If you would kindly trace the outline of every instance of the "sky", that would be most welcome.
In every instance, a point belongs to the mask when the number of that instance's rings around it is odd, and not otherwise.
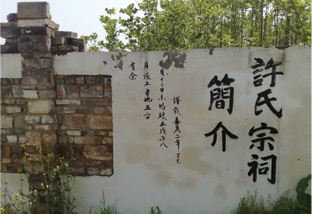
[[[0,0],[0,7],[1,23],[7,22],[6,16],[10,13],[17,13],[17,2],[40,2],[44,1],[49,2],[50,6],[50,11],[52,18],[54,22],[60,25],[59,31],[70,31],[78,33],[78,38],[82,35],[89,35],[94,32],[98,33],[100,40],[104,40],[105,36],[105,32],[100,21],[99,20],[100,16],[105,14],[105,8],[115,8],[117,13],[116,19],[119,17],[118,13],[120,8],[126,8],[129,4],[133,3],[137,6],[143,0]],[[4,39],[1,38],[0,43],[4,45]]]

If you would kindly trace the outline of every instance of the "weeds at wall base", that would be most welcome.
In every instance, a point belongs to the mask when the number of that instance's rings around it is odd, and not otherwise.
[[[293,214],[311,214],[311,195],[305,192],[309,185],[309,181],[311,180],[311,175],[308,175],[300,180],[297,185],[296,190],[297,196],[295,199],[289,196],[289,192],[284,193],[278,198],[272,202],[269,195],[268,202],[268,206],[265,206],[264,200],[262,196],[258,197],[257,190],[253,195],[247,192],[247,196],[241,198],[237,208],[234,212],[234,214]]]

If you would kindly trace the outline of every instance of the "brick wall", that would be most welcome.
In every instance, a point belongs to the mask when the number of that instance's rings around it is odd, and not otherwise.
[[[38,155],[37,146],[41,146],[44,155],[52,152],[57,153],[69,160],[73,160],[73,174],[85,176],[90,175],[112,176],[113,170],[113,148],[111,76],[56,76],[53,67],[55,55],[62,55],[71,52],[84,52],[85,48],[84,40],[77,39],[77,33],[66,31],[58,31],[59,25],[52,21],[49,9],[49,4],[45,2],[23,2],[18,4],[17,13],[7,15],[8,23],[1,23],[1,36],[7,40],[1,47],[1,54],[20,53],[23,59],[20,63],[22,64],[22,79],[1,79],[1,171],[11,173],[18,172],[21,167],[24,151],[22,145],[26,143],[26,152],[34,156]],[[36,179],[38,172],[33,166],[30,172],[32,178]]]
[[[112,102],[111,77],[100,75],[98,76],[55,76],[57,96],[56,103],[56,109],[60,126],[58,131],[59,147],[60,154],[68,160],[74,158],[73,167],[74,173],[78,175],[112,175],[113,171],[113,145],[112,114]]]
[[[6,78],[1,80],[1,172],[18,172],[21,166],[22,159],[24,155],[24,151],[21,145],[26,142],[25,117],[25,101],[23,98],[23,91],[21,85],[21,79]]]

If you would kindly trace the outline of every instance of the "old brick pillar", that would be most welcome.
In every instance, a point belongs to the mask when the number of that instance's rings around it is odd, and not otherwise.
[[[22,65],[22,80],[23,96],[26,102],[25,114],[26,132],[26,152],[31,155],[29,168],[30,190],[37,189],[39,194],[43,194],[42,188],[40,184],[43,182],[39,174],[43,165],[35,158],[38,157],[38,148],[41,147],[43,155],[56,152],[57,145],[57,130],[58,124],[55,112],[55,99],[56,95],[53,75],[54,71],[53,64],[53,55],[51,51],[52,38],[59,27],[51,19],[49,8],[49,4],[45,2],[27,2],[23,3],[18,3],[17,18],[17,26],[20,30],[21,34],[18,39],[18,52],[23,56]],[[33,213],[45,213],[41,210],[44,206],[42,201],[38,206],[34,206]]]

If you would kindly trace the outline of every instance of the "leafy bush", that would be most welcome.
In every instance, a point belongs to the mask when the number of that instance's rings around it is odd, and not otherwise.
[[[287,192],[282,195],[274,201],[270,203],[267,207],[264,205],[264,201],[261,195],[259,199],[257,196],[257,190],[252,196],[248,191],[246,197],[242,197],[239,203],[237,208],[234,213],[237,214],[251,214],[249,213],[256,214],[307,214],[311,213],[311,195],[306,193],[305,192],[309,185],[309,181],[311,180],[311,175],[308,175],[300,180],[297,185],[296,190],[297,195],[296,199],[289,196]]]
[[[40,210],[44,210],[50,214],[58,213],[69,214],[74,214],[75,205],[74,204],[75,198],[71,196],[71,192],[73,180],[70,167],[69,162],[64,160],[65,159],[53,153],[50,153],[46,155],[42,153],[42,149],[40,146],[36,148],[38,152],[37,156],[29,154],[25,151],[23,160],[24,164],[23,168],[19,171],[25,173],[29,187],[31,187],[29,172],[31,165],[34,161],[39,163],[39,177],[41,181],[40,188],[35,189],[31,188],[26,190],[23,189],[24,181],[21,176],[20,183],[21,181],[21,188],[18,193],[14,193],[10,192],[7,186],[9,184],[5,181],[1,181],[2,185],[1,192],[1,213],[15,214],[16,213],[27,214],[39,209]],[[26,144],[22,145],[25,149]]]

